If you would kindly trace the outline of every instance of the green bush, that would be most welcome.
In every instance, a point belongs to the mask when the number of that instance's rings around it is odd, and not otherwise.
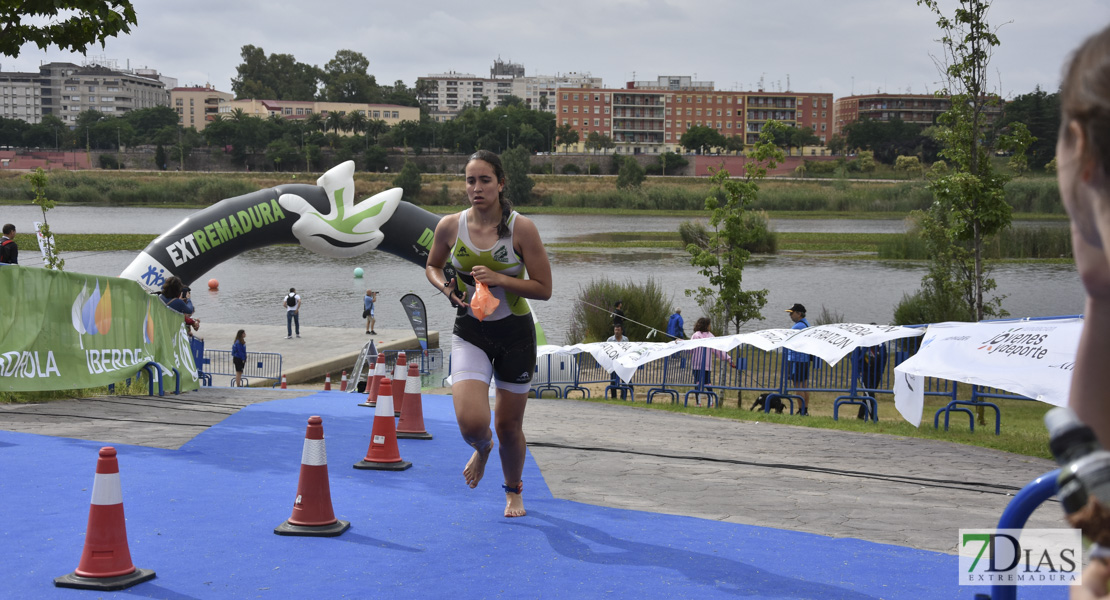
[[[1033,213],[1064,214],[1064,209],[1060,197],[1056,179],[1049,177],[1015,179],[1008,182],[1004,188],[1006,199],[1015,212]]]
[[[98,159],[101,170],[102,169],[116,170],[122,167],[117,159],[115,155],[109,154],[100,154]]]
[[[562,174],[576,175],[581,173],[581,170],[579,166],[573,163],[566,163],[562,168]]]
[[[1011,259],[1035,259],[1068,258],[1073,257],[1070,232],[1068,227],[1055,227],[1019,228],[1011,227],[984,241],[982,256],[988,260]],[[909,232],[879,244],[878,255],[880,259],[896,259],[925,260],[930,258],[929,248],[916,232]]]
[[[624,335],[635,341],[667,341],[664,332],[673,307],[672,299],[664,295],[661,285],[650,277],[642,282],[629,282],[621,284],[605,279],[591,281],[581,288],[572,313],[570,326],[567,331],[565,343],[570,344],[604,341],[613,334],[611,310],[619,299],[624,302],[623,310],[625,314]],[[653,329],[657,332],[649,338]]]
[[[938,295],[927,288],[921,288],[913,294],[904,293],[903,298],[896,307],[894,313],[894,325],[909,325],[935,323],[947,321],[973,321],[972,315],[966,306],[957,299],[950,296]]]
[[[744,249],[751,253],[774,254],[777,250],[777,235],[769,229],[769,219],[766,213],[748,211],[743,214],[743,223],[748,232],[747,240],[743,245]],[[708,247],[711,233],[699,222],[683,221],[679,227],[679,234],[685,247],[693,244],[703,249]]]

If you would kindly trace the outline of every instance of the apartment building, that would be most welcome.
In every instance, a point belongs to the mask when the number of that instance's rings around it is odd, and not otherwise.
[[[482,78],[472,74],[467,74],[451,71],[446,73],[434,74],[418,78],[417,87],[422,93],[418,97],[418,101],[427,108],[432,119],[441,122],[451,120],[467,106],[478,106],[486,99],[492,107],[496,105],[504,98],[513,94],[513,77],[503,76],[496,78]]]
[[[0,74],[0,117],[21,120],[31,123],[40,123],[42,114],[40,73],[5,72]]]
[[[44,115],[52,114],[73,127],[80,112],[92,109],[115,117],[133,110],[169,104],[169,94],[164,80],[154,70],[119,70],[96,64],[81,66],[71,63],[55,63],[43,64],[37,73],[0,72],[0,116],[19,119],[32,123],[39,123]]]
[[[418,107],[384,104],[274,100],[247,99],[235,99],[219,103],[218,113],[225,118],[231,113],[241,109],[245,115],[267,118],[272,115],[277,115],[290,120],[302,120],[313,114],[319,114],[325,118],[334,112],[344,115],[356,111],[360,112],[369,120],[382,120],[392,126],[404,121],[419,121],[421,111]]]
[[[572,150],[583,151],[586,137],[592,132],[607,135],[617,144],[615,152],[633,154],[682,151],[680,140],[685,132],[696,126],[713,128],[726,137],[743,136],[746,144],[754,143],[765,124],[771,119],[794,126],[811,128],[822,144],[828,142],[832,128],[832,94],[781,92],[714,91],[711,82],[689,82],[684,88],[681,81],[672,86],[670,80],[680,78],[667,78],[666,84],[640,86],[641,82],[629,82],[627,89],[560,89],[556,97],[557,124],[568,125],[579,131],[580,142]]]
[[[230,101],[235,97],[231,93],[219,91],[207,84],[204,86],[176,87],[170,90],[170,105],[177,113],[179,117],[179,124],[183,127],[193,127],[199,132],[204,130],[205,126],[216,118],[221,103]]]
[[[118,70],[95,64],[80,66],[70,63],[48,63],[40,67],[41,104],[41,115],[53,114],[71,126],[75,125],[77,115],[87,110],[95,110],[110,116],[120,116],[134,110],[170,105],[170,99],[166,83],[154,70]]]
[[[935,124],[938,117],[950,108],[950,102],[948,97],[925,94],[889,94],[878,93],[873,94],[849,96],[837,99],[834,108],[834,133],[841,134],[845,126],[859,119],[867,118],[873,121],[887,122],[897,119],[924,127]],[[987,107],[986,116],[989,123],[1001,115],[1001,103],[997,106]]]
[[[525,76],[524,65],[496,59],[491,69],[489,78],[480,78],[472,74],[465,74],[452,71],[418,78],[417,89],[421,91],[418,101],[427,108],[432,119],[440,122],[452,119],[468,106],[478,106],[485,100],[491,106],[496,106],[505,98],[511,95],[520,98],[526,108],[555,113],[555,95],[560,88],[603,88],[601,78],[593,77],[589,74],[571,73],[551,75]]]

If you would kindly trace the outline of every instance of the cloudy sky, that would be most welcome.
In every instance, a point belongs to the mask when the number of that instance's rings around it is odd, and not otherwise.
[[[933,58],[941,53],[934,16],[914,0],[797,0],[789,3],[754,0],[556,0],[541,3],[513,0],[375,2],[368,0],[195,0],[171,3],[158,0],[134,0],[139,22],[130,34],[89,50],[87,57],[28,45],[18,58],[0,57],[1,71],[35,71],[42,62],[113,58],[120,67],[149,67],[178,80],[180,85],[209,84],[228,92],[245,44],[261,47],[268,54],[292,54],[298,61],[323,67],[341,48],[360,52],[370,60],[370,73],[385,85],[400,79],[411,87],[418,76],[451,71],[487,76],[496,57],[525,65],[527,75],[586,73],[602,78],[606,87],[621,87],[629,80],[654,80],[661,75],[688,75],[726,90],[756,90],[762,78],[765,89],[831,93],[836,97],[879,91],[925,93],[937,90],[941,82]],[[1056,90],[1063,61],[1081,40],[1110,22],[1110,0],[996,0],[989,16],[1002,42],[991,62],[995,90],[1007,98],[1041,87]],[[940,0],[949,15],[957,0]]]

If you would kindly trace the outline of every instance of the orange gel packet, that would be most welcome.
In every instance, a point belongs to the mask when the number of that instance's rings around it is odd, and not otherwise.
[[[480,282],[476,282],[476,291],[470,302],[470,306],[476,318],[482,321],[486,317],[493,313],[500,303],[499,299],[493,296],[487,285]]]

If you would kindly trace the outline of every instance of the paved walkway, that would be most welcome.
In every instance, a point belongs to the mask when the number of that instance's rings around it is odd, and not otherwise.
[[[341,371],[350,371],[358,354],[368,340],[373,339],[379,350],[407,350],[420,347],[411,329],[377,329],[378,336],[367,335],[363,327],[342,328],[320,327],[301,327],[300,337],[286,339],[286,324],[260,326],[211,323],[202,319],[201,328],[197,334],[205,340],[206,349],[230,350],[238,330],[245,329],[247,336],[247,348],[249,352],[269,352],[280,353],[288,384],[294,384],[321,378],[330,372],[334,384],[338,387]],[[439,332],[429,332],[429,347],[438,347]],[[216,386],[229,385],[230,377],[223,376],[214,381]]]

